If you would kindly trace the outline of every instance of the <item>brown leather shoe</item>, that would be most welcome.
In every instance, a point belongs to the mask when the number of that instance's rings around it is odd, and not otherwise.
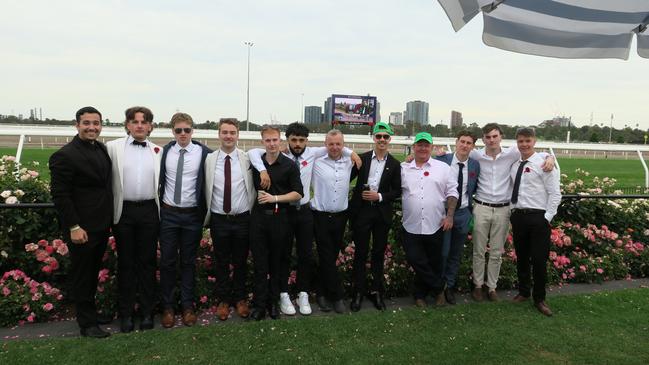
[[[521,296],[523,295],[517,294],[512,300],[513,302],[518,303],[524,303],[528,301],[529,301],[529,297]]]
[[[493,302],[499,302],[500,300],[498,296],[496,291],[494,290],[489,290],[488,293],[488,299]]]
[[[174,326],[175,320],[174,315],[174,311],[171,309],[165,309],[162,314],[161,319],[161,325],[165,328],[170,328]]]
[[[548,307],[544,301],[538,303],[536,303],[535,306],[539,312],[546,316],[551,317],[553,314],[550,308]]]
[[[219,320],[224,321],[228,319],[230,311],[229,304],[224,302],[221,302],[217,307],[216,313]]]
[[[441,307],[446,305],[447,303],[443,292],[442,292],[436,296],[435,304],[437,307]]]
[[[416,299],[415,302],[416,307],[423,308],[425,308],[427,305],[426,301],[423,299]]]
[[[242,318],[246,318],[249,316],[250,312],[248,304],[246,300],[242,300],[238,302],[237,301],[236,308],[237,314]]]
[[[471,295],[473,299],[477,302],[482,302],[483,300],[483,294],[482,287],[475,287],[472,292]]]
[[[190,327],[194,325],[197,321],[197,317],[193,309],[189,308],[183,311],[182,321],[185,326],[189,326]]]

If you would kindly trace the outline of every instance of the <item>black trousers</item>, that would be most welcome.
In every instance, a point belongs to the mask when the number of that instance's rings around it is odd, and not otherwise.
[[[414,295],[415,299],[424,299],[427,294],[431,291],[434,296],[442,292],[444,283],[442,278],[443,260],[443,237],[444,233],[441,228],[438,231],[431,235],[412,234],[403,229],[403,243],[406,259],[415,272],[414,287]]]
[[[107,242],[109,234],[108,230],[99,232],[87,232],[89,241],[84,244],[73,244],[67,231],[64,238],[68,244],[70,254],[71,264],[69,273],[70,299],[74,303],[76,311],[77,322],[80,328],[85,328],[92,327],[97,325],[97,318],[95,298],[98,281],[98,274],[101,267],[102,258],[106,250]]]
[[[547,276],[547,261],[549,257],[550,239],[551,230],[549,224],[545,218],[543,212],[531,213],[524,213],[514,210],[510,216],[510,220],[512,224],[513,240],[517,258],[517,269],[519,294],[525,297],[529,297],[532,286],[532,277],[533,279],[533,290],[532,294],[535,304],[545,300],[546,292],[545,288]]]
[[[366,265],[369,248],[370,234],[372,238],[371,261],[372,282],[371,291],[384,293],[384,259],[390,225],[384,222],[381,212],[377,206],[371,206],[367,205],[358,215],[353,222],[353,238],[355,245],[355,249],[353,265],[353,281],[355,293],[364,294],[366,290]]]
[[[246,263],[250,247],[250,216],[249,211],[235,216],[228,216],[211,213],[210,224],[210,232],[213,244],[213,261],[216,283],[214,292],[217,301],[229,304],[234,304],[247,298],[248,294],[245,287],[247,270]],[[232,264],[232,270],[229,269]]]
[[[344,295],[341,278],[336,265],[336,261],[341,250],[344,246],[343,239],[347,218],[347,212],[330,213],[317,211],[313,211],[315,235],[319,259],[320,275],[319,281],[321,295],[326,297],[332,301],[343,299]]]
[[[288,216],[285,210],[281,210],[277,213],[273,213],[271,210],[266,210],[254,208],[251,216],[250,233],[250,243],[253,260],[254,270],[254,280],[253,301],[256,308],[264,310],[269,306],[279,300],[280,286],[281,278],[285,278],[280,269],[280,260],[287,244],[287,234]]]
[[[150,316],[154,310],[155,289],[156,253],[159,229],[159,220],[158,209],[154,200],[142,202],[124,202],[123,208],[120,220],[114,228],[118,257],[118,269],[119,305],[120,317],[132,317],[137,296],[139,298],[140,312],[143,316]]]
[[[296,285],[299,292],[309,292],[312,273],[313,259],[312,254],[313,250],[314,228],[313,215],[308,203],[301,206],[299,210],[289,206],[288,215],[289,224],[288,227],[288,239],[285,251],[281,256],[280,267],[281,271],[286,277],[281,279],[280,288],[281,292],[288,292],[288,280],[291,270],[291,261],[294,241],[297,255],[297,268]]]

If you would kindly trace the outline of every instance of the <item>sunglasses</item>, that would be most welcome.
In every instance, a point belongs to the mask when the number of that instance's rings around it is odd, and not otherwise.
[[[175,134],[181,134],[183,132],[187,134],[191,133],[192,129],[193,128],[175,128],[174,130]]]
[[[377,134],[373,136],[378,140],[382,139],[386,140],[390,140],[391,136],[387,134]]]

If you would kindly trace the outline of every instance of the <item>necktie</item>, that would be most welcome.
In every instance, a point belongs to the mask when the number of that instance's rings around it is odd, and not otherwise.
[[[224,191],[223,206],[223,210],[227,215],[231,210],[231,157],[227,154],[225,158],[224,169]]]
[[[458,192],[457,209],[460,209],[462,203],[463,189],[463,173],[464,163],[458,162],[459,169],[458,178]]]
[[[518,195],[521,178],[524,166],[528,161],[526,160],[521,162],[518,168],[515,178],[514,185],[511,198],[511,202],[512,204],[516,204],[518,200]]]
[[[300,171],[300,167],[299,158],[298,156],[294,156],[294,162],[297,167],[298,171]],[[296,201],[292,202],[289,204],[297,208],[298,210],[301,205],[299,200]]]
[[[133,140],[132,144],[135,145],[143,147],[147,147],[147,143],[143,141],[141,141]]]
[[[175,182],[174,193],[174,203],[179,205],[181,201],[182,187],[182,179],[184,164],[184,154],[186,153],[186,149],[182,148],[179,152],[179,156],[177,165]]]

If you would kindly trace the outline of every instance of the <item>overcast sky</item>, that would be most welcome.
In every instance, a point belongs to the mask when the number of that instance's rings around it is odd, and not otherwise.
[[[72,119],[79,106],[94,105],[111,121],[123,120],[123,109],[137,104],[152,108],[157,121],[168,121],[176,109],[191,114],[197,123],[227,117],[246,118],[247,41],[255,42],[251,50],[250,120],[262,124],[272,119],[287,123],[301,119],[302,105],[321,105],[332,93],[378,96],[382,117],[386,122],[390,112],[403,111],[408,100],[423,100],[430,103],[430,122],[449,122],[451,110],[462,111],[465,122],[520,124],[534,124],[557,115],[571,116],[576,125],[589,124],[592,112],[594,122],[609,124],[612,113],[616,128],[639,125],[649,129],[648,97],[647,92],[649,60],[638,57],[633,43],[630,60],[563,60],[517,54],[485,46],[481,42],[482,20],[479,15],[456,35],[438,2],[430,0],[358,0],[190,1],[38,1],[4,1],[0,15],[0,114],[29,114],[29,108],[42,107],[44,117]]]

